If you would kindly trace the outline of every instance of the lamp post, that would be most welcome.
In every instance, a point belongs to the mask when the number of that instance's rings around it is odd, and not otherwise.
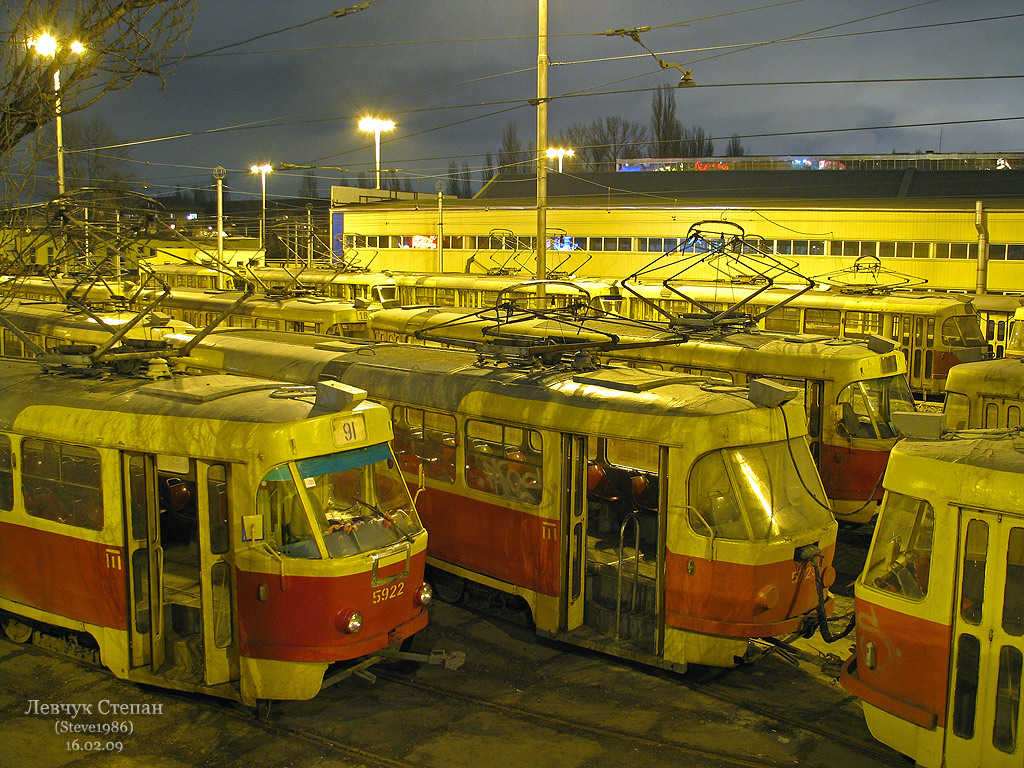
[[[54,69],[53,80],[54,84],[57,168],[58,195],[63,195],[66,191],[66,185],[64,167],[64,154],[61,107],[59,65]],[[27,44],[41,56],[55,58],[61,46],[55,37],[46,32],[37,38],[30,39]],[[85,47],[80,41],[72,41],[67,48],[76,55],[82,55],[85,51]]]
[[[558,172],[562,174],[563,161],[563,157],[567,156],[570,157],[574,156],[574,150],[570,148],[547,148],[547,158],[553,158],[557,157],[558,161]]]
[[[376,189],[381,189],[380,176],[380,132],[393,130],[395,126],[395,122],[388,120],[381,120],[377,118],[367,117],[361,119],[358,125],[359,129],[365,131],[374,133],[375,141],[375,153]]]
[[[274,168],[269,164],[262,165],[252,165],[250,169],[252,174],[260,174],[261,178],[261,214],[259,234],[259,250],[264,249],[266,221],[266,177],[267,173],[272,172]]]

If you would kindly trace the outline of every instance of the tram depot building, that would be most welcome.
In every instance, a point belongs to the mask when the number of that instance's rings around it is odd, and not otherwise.
[[[927,281],[922,290],[1004,293],[1024,293],[1024,154],[984,155],[923,155],[810,158],[712,158],[683,161],[623,161],[619,168],[640,168],[641,172],[547,174],[546,270],[560,276],[626,278],[679,244],[694,223],[723,221],[736,225],[768,251],[790,259],[801,274],[814,277],[851,266],[858,257],[878,257],[886,270]],[[349,188],[332,188],[331,241],[336,258],[377,271],[484,273],[497,270],[531,276],[536,268],[537,208],[535,175],[500,173],[469,200],[420,194],[415,199],[344,203]],[[645,279],[664,278],[676,271],[669,267],[644,274]]]

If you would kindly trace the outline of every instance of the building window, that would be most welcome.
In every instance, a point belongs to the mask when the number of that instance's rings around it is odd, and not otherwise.
[[[542,489],[542,443],[540,433],[534,430],[526,430],[489,421],[471,420],[466,423],[466,482],[472,488],[510,500],[533,505],[540,504]]]

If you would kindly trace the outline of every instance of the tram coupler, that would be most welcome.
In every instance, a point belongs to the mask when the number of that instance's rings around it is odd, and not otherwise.
[[[457,670],[465,663],[465,653],[458,651],[449,652],[438,649],[433,650],[428,654],[423,654],[391,649],[384,649],[375,654],[384,659],[409,661],[437,666],[450,670]]]

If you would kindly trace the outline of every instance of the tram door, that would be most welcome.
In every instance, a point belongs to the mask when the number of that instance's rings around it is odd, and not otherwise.
[[[1007,515],[960,508],[960,532],[955,609],[953,620],[953,659],[945,738],[945,764],[951,766],[998,768],[1022,765],[1024,746],[1020,731],[1024,718],[1021,708],[1022,650],[1024,646],[1024,520]]]
[[[201,685],[215,685],[229,681],[236,672],[236,654],[231,653],[233,643],[232,584],[230,567],[226,559],[229,549],[227,469],[224,465],[199,462],[185,457],[124,452],[122,463],[128,546],[132,631],[132,667],[146,667],[163,678]]]
[[[575,435],[563,435],[563,481],[564,497],[562,506],[563,556],[566,566],[563,570],[561,624],[567,632],[582,625],[584,618],[587,546],[587,437]]]

